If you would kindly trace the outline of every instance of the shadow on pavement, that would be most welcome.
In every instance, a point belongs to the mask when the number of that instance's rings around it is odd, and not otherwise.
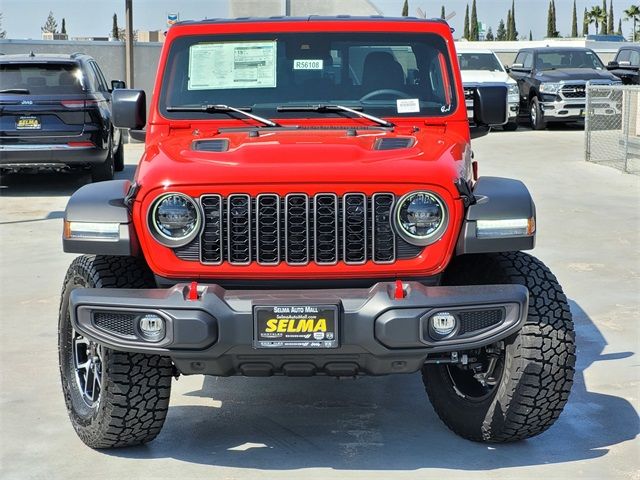
[[[81,187],[90,182],[90,178],[89,173],[83,172],[51,172],[44,171],[36,173],[20,173],[4,175],[0,176],[0,196],[13,197],[38,197],[69,196]],[[115,173],[115,179],[132,179],[137,165],[125,165],[124,171]]]
[[[371,377],[343,381],[322,377],[300,379],[281,377],[262,379],[204,377],[202,389],[183,396],[180,401],[194,405],[171,407],[163,432],[155,441],[146,446],[104,452],[109,455],[132,458],[171,458],[194,463],[229,467],[280,470],[320,467],[355,470],[413,470],[421,468],[449,468],[457,470],[487,470],[508,467],[571,462],[605,456],[612,446],[635,438],[639,431],[639,419],[633,407],[626,399],[587,390],[583,373],[596,361],[614,361],[634,354],[628,351],[602,355],[607,342],[589,317],[575,302],[570,302],[577,330],[578,360],[574,386],[568,405],[556,424],[540,436],[514,444],[478,444],[457,437],[440,422],[429,404],[419,375]]]

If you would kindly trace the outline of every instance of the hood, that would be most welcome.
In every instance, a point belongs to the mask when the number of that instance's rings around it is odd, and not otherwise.
[[[538,80],[543,81],[557,82],[562,81],[588,81],[592,80],[609,81],[619,81],[619,79],[609,72],[605,70],[601,70],[580,68],[568,68],[564,69],[548,70],[537,72],[535,76]]]
[[[342,127],[308,127],[259,130],[260,136],[255,135],[256,129],[207,132],[203,129],[176,129],[157,143],[148,146],[137,171],[136,180],[144,189],[173,186],[194,186],[266,184],[290,184],[293,190],[302,184],[376,183],[380,184],[409,183],[448,185],[453,189],[453,180],[467,175],[469,158],[468,141],[463,135],[443,126],[433,127],[423,125],[417,132],[409,128],[397,128],[392,131],[375,128],[355,130]],[[197,150],[193,142],[205,142],[205,147],[215,151]]]
[[[479,70],[463,70],[461,72],[463,83],[503,83],[514,84],[516,83],[506,72]]]

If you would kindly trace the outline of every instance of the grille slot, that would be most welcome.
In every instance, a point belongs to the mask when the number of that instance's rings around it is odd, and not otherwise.
[[[586,98],[586,89],[585,85],[566,85],[561,90],[562,96],[566,98]]]
[[[394,195],[385,193],[373,194],[372,203],[372,259],[378,263],[392,263],[395,259],[395,234],[391,225],[394,200]]]
[[[93,321],[95,326],[100,329],[123,336],[135,336],[134,321],[136,317],[135,315],[125,313],[103,312],[94,312],[93,317]]]
[[[285,197],[285,252],[286,262],[291,265],[303,265],[309,263],[309,231],[310,227],[309,218],[309,197],[305,194],[290,194]]]
[[[317,194],[314,200],[314,243],[315,259],[316,263],[329,265],[337,263],[339,251],[339,205],[337,195],[333,194]]]
[[[490,309],[459,312],[460,322],[460,329],[459,334],[462,334],[484,329],[499,324],[504,319],[504,310],[501,308],[494,308]]]
[[[227,212],[228,261],[233,264],[240,265],[247,265],[251,263],[251,199],[249,195],[243,194],[236,194],[228,196]]]
[[[357,193],[345,194],[343,200],[343,211],[344,261],[348,264],[361,264],[366,262],[367,258],[367,197],[363,194]]]
[[[225,198],[217,194],[206,194],[199,197],[205,222],[200,237],[188,245],[174,249],[175,255],[183,260],[200,262],[209,265],[219,265],[226,261],[235,265],[247,265],[253,262],[263,265],[277,265],[284,262],[290,265],[303,265],[313,262],[319,265],[334,265],[341,261],[350,264],[362,264],[369,260],[381,264],[394,262],[398,259],[408,259],[417,257],[424,248],[407,243],[396,235],[392,226],[392,219],[395,197],[392,193],[377,193],[369,197],[362,193],[349,193],[339,198],[335,193],[319,193],[312,197],[301,193],[294,193],[283,196],[272,193],[265,193],[252,197],[246,194],[233,194]]]

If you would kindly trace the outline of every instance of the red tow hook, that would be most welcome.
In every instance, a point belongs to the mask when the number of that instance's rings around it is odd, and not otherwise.
[[[405,296],[405,292],[403,282],[400,280],[396,280],[395,285],[394,295],[394,299],[398,300],[402,300]]]
[[[198,290],[198,282],[194,281],[190,283],[187,299],[191,301],[195,301],[199,299]]]

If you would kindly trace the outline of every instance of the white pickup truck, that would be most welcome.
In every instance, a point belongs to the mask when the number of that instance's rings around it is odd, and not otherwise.
[[[502,83],[507,85],[508,89],[509,121],[503,126],[503,130],[514,131],[518,128],[519,100],[519,93],[517,83],[510,77],[505,68],[495,53],[487,49],[458,49],[458,58],[461,71],[462,79],[464,87],[486,83]],[[465,87],[465,94],[468,117],[473,119],[473,92]]]

